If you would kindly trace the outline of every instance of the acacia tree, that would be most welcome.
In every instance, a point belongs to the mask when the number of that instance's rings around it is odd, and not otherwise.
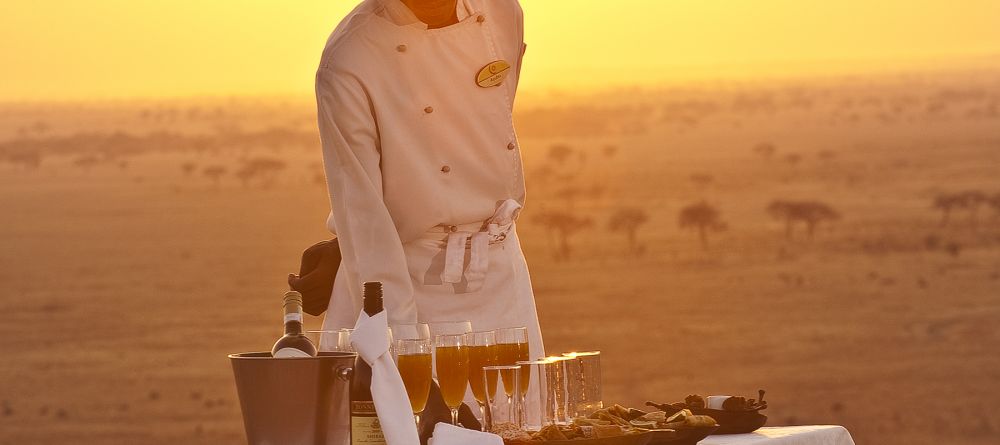
[[[936,196],[933,198],[932,207],[942,212],[942,217],[939,224],[942,226],[947,226],[950,221],[952,211],[956,208],[964,207],[959,197],[953,194],[942,194]]]
[[[991,198],[981,191],[973,190],[967,191],[952,193],[945,193],[935,196],[932,203],[932,207],[942,212],[941,226],[946,226],[950,223],[952,213],[957,210],[968,210],[970,222],[974,228],[978,222],[978,210],[983,203],[992,205]]]
[[[987,200],[987,204],[997,213],[994,215],[1000,217],[1000,191],[990,196]]]
[[[759,143],[752,148],[753,152],[759,156],[765,159],[769,159],[776,153],[777,149],[774,144],[765,142],[761,142],[763,143]]]
[[[969,212],[970,225],[975,229],[978,225],[978,216],[979,208],[988,201],[989,197],[984,193],[978,190],[968,190],[960,194],[964,199]]]
[[[261,157],[245,160],[240,169],[236,171],[235,175],[242,183],[246,187],[253,178],[259,177],[263,179],[263,183],[265,187],[269,187],[276,179],[277,173],[283,170],[287,167],[287,163],[281,159],[265,157]]]
[[[553,258],[557,260],[566,260],[570,259],[572,251],[570,243],[570,238],[577,233],[593,226],[593,221],[589,218],[581,218],[571,213],[556,211],[549,211],[538,214],[533,219],[542,224],[549,230],[550,238],[554,235],[555,242]]]
[[[189,176],[196,170],[197,166],[194,162],[185,162],[181,165],[181,169],[184,175],[185,176]]]
[[[714,178],[711,174],[703,173],[695,173],[690,176],[690,179],[698,189],[703,190],[710,186],[714,182]]]
[[[221,178],[227,171],[226,167],[219,165],[213,165],[205,168],[202,172],[202,174],[209,178],[213,183],[214,186],[218,187]]]
[[[785,221],[785,234],[787,239],[792,239],[793,226],[795,222],[799,221],[806,225],[807,233],[810,240],[814,238],[815,229],[821,222],[838,220],[841,216],[833,208],[824,203],[816,201],[791,201],[775,200],[766,209],[770,216]]]
[[[637,244],[637,232],[639,228],[648,222],[649,218],[647,214],[641,209],[632,207],[626,207],[618,210],[611,216],[607,224],[607,229],[612,232],[624,232],[627,239],[628,253],[634,256],[638,256],[642,254],[644,249]]]
[[[714,207],[703,201],[698,203],[689,205],[681,209],[678,220],[680,228],[685,229],[696,229],[703,250],[708,248],[708,231],[720,232],[725,230],[727,226],[721,219],[719,211]]]

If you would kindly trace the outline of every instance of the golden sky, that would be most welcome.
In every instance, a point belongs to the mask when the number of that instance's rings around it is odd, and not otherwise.
[[[1000,0],[520,0],[526,15],[528,49],[520,88],[535,92],[554,87],[586,87],[696,79],[786,76],[883,70],[1000,55]],[[338,0],[45,0],[5,2],[0,20],[0,101],[250,94],[311,94],[315,64],[327,35],[356,1]]]

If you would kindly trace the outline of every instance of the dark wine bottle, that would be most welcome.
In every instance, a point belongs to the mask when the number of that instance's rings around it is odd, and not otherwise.
[[[371,392],[371,379],[372,371],[370,365],[358,356],[355,362],[350,390],[351,412],[351,445],[385,445],[386,442],[378,420]],[[383,311],[382,283],[378,282],[364,282],[364,311],[369,316],[373,316]]]
[[[317,350],[315,346],[303,333],[303,319],[302,296],[299,292],[291,291],[285,294],[283,303],[284,313],[284,334],[274,345],[272,349],[272,356],[276,358],[305,357],[317,356]]]

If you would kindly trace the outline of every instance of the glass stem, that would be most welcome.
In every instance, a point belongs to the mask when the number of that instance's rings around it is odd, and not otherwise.
[[[420,420],[420,413],[414,413],[414,418],[416,426],[417,426],[418,432],[419,434]]]
[[[480,409],[482,422],[481,426],[483,431],[489,431],[489,427],[492,426],[492,420],[487,418],[488,414],[485,403],[479,403],[479,407]]]
[[[458,426],[458,420],[459,410],[456,406],[456,408],[450,408],[452,420],[452,424],[455,426]]]

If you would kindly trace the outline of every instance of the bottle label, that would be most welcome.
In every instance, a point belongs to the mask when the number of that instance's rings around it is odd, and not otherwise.
[[[284,316],[284,322],[287,323],[290,321],[296,321],[301,322],[303,321],[303,317],[301,313],[297,312],[292,312],[294,313],[286,313]]]
[[[386,442],[372,401],[351,401],[351,441],[352,445],[385,445]]]
[[[305,357],[312,357],[311,355],[299,349],[295,348],[281,348],[273,354],[273,358],[282,358]]]

